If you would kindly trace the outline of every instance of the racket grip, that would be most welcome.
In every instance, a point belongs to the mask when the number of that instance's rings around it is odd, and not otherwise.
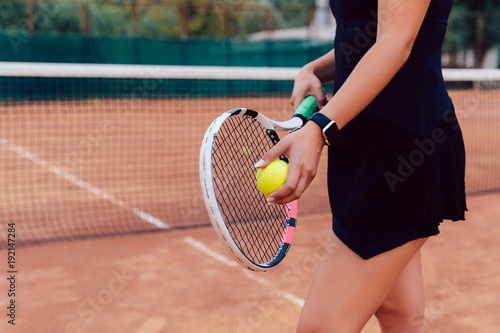
[[[297,108],[294,113],[293,117],[297,117],[301,118],[304,124],[307,122],[307,121],[312,115],[314,113],[318,110],[318,106],[317,101],[314,95],[307,95],[303,100]],[[323,92],[325,93],[324,89]]]

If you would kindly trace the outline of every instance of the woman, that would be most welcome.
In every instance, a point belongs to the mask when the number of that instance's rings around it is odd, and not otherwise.
[[[321,88],[322,83],[335,80],[334,96],[321,110],[319,115],[300,130],[288,136],[264,155],[256,167],[263,167],[282,153],[289,156],[290,162],[286,184],[268,197],[269,204],[281,204],[299,198],[314,177],[324,144],[329,144],[328,184],[333,220],[333,232],[309,292],[297,328],[298,332],[359,332],[374,313],[378,319],[383,332],[428,332],[424,316],[424,298],[420,258],[420,249],[428,237],[439,233],[438,226],[444,219],[463,220],[466,208],[464,189],[465,154],[461,133],[441,75],[441,48],[453,0],[332,0],[331,5],[337,24],[335,50],[304,66],[296,78],[291,100],[295,107],[306,95],[315,94],[320,104],[326,104]]]

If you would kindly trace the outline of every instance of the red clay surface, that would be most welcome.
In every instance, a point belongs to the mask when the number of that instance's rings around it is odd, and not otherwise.
[[[291,252],[279,268],[264,274],[250,273],[239,267],[229,266],[203,253],[193,245],[200,244],[227,257],[212,229],[206,228],[57,243],[49,243],[56,238],[73,239],[159,229],[136,214],[139,210],[174,227],[208,223],[198,184],[198,151],[205,129],[216,116],[231,107],[249,107],[279,120],[285,120],[290,112],[288,97],[267,99],[257,98],[175,100],[91,100],[0,105],[0,221],[0,246],[7,243],[7,222],[16,222],[16,242],[50,242],[42,245],[18,248],[16,252],[16,328],[7,324],[8,282],[6,278],[7,253],[4,248],[0,252],[0,307],[3,311],[0,332],[174,332],[292,332],[318,260],[319,253],[330,232],[328,205],[325,186],[325,157],[320,167],[319,175],[299,203],[299,225]],[[499,245],[500,225],[499,194],[469,197],[468,223],[444,223],[441,235],[430,240],[423,251],[428,303],[428,316],[433,332],[496,332],[500,326],[498,291],[500,287]],[[464,96],[451,91],[463,130],[467,148],[467,190],[472,191],[500,187],[500,93],[493,91],[468,91]],[[373,322],[366,327],[365,332],[377,332]]]
[[[0,332],[120,332],[147,333],[162,332],[270,332],[293,332],[300,312],[297,300],[305,298],[324,243],[330,233],[329,214],[303,216],[299,222],[292,249],[280,266],[266,273],[249,272],[239,266],[229,266],[193,247],[192,243],[200,242],[209,249],[230,260],[211,228],[206,228],[58,243],[21,248],[16,251],[16,267],[18,271],[16,283],[16,327],[9,326],[4,313],[0,325]],[[500,236],[500,194],[469,197],[467,222],[446,222],[442,225],[441,234],[429,240],[423,250],[423,268],[425,276],[427,307],[426,314],[433,332],[473,333],[498,331],[500,324],[498,291],[500,287],[500,249],[498,240]],[[0,308],[6,314],[8,282],[5,277],[6,267],[6,250],[1,250]],[[377,332],[376,322],[372,319],[363,331],[368,333]]]
[[[199,149],[204,132],[213,119],[229,108],[246,107],[259,111],[273,119],[286,120],[292,112],[288,97],[250,98],[155,99],[100,99],[26,102],[0,105],[0,198],[0,221],[18,221],[20,243],[46,242],[56,239],[69,239],[154,230],[159,228],[133,212],[139,210],[174,228],[208,223],[199,184],[198,169]],[[452,96],[463,131],[467,150],[467,189],[468,193],[500,187],[500,94],[498,90],[451,90]],[[326,158],[323,158],[318,175],[301,201],[300,212],[329,212],[326,188]],[[0,230],[0,246],[5,244],[6,235],[4,230]],[[261,157],[251,156],[255,162]]]
[[[231,99],[157,100],[99,100],[38,102],[9,105],[0,105],[0,183],[0,220],[19,222],[20,242],[26,243],[51,241],[58,238],[77,239],[82,237],[156,230],[155,226],[138,217],[132,210],[138,209],[175,228],[209,223],[204,207],[199,182],[198,164],[201,141],[207,127],[221,113],[234,106],[253,108],[278,119],[284,119],[292,111],[286,98],[235,98]],[[316,196],[303,199],[302,211],[328,211],[326,188],[321,185],[327,175],[318,178],[311,191]],[[0,229],[0,245],[5,243],[5,232]],[[252,156],[255,163],[261,156]],[[325,162],[320,169],[325,170]]]

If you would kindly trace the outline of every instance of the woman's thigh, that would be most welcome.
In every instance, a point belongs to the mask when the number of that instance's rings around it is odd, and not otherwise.
[[[360,332],[364,325],[380,306],[392,290],[408,263],[425,242],[426,238],[418,239],[367,260],[362,259],[339,240],[336,236],[332,235],[326,248],[325,253],[319,266],[307,297],[298,325],[298,332]]]
[[[424,315],[425,305],[425,299],[421,265],[420,251],[418,251],[410,261],[396,283],[394,287],[378,309],[375,314],[378,319],[383,332],[427,332],[428,330]]]

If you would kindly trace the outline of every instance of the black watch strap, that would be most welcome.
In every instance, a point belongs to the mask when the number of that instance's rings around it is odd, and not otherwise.
[[[316,112],[308,120],[315,122],[321,129],[325,144],[329,146],[335,141],[340,132],[337,125],[335,121],[331,120],[326,116],[322,113]]]

